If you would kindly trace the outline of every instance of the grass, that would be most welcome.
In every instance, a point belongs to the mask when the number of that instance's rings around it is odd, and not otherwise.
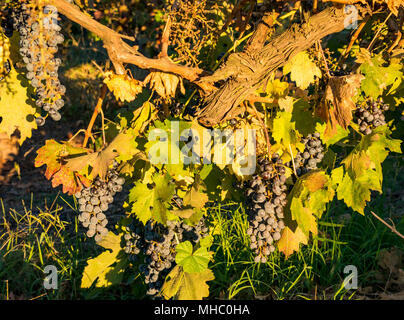
[[[391,157],[383,165],[386,173],[384,193],[373,198],[363,216],[348,209],[342,202],[332,201],[318,225],[319,233],[309,243],[287,259],[276,251],[265,264],[255,264],[248,243],[246,215],[242,204],[228,203],[209,208],[209,220],[215,225],[213,250],[215,254],[211,266],[216,278],[210,282],[210,298],[231,299],[356,299],[361,296],[359,290],[348,290],[344,288],[344,280],[347,275],[343,271],[345,266],[352,265],[358,269],[358,283],[360,288],[372,287],[375,292],[385,290],[384,285],[376,277],[380,270],[378,263],[378,258],[382,250],[395,247],[404,252],[404,242],[370,214],[370,209],[384,218],[392,218],[400,232],[404,232],[404,221],[400,215],[402,199],[395,200],[394,186],[402,185],[403,179],[399,171],[403,159]],[[84,268],[87,260],[98,255],[103,249],[85,237],[74,213],[69,219],[64,213],[63,207],[75,208],[71,199],[56,195],[52,203],[41,208],[32,196],[28,205],[24,204],[22,213],[12,209],[6,210],[1,201],[0,230],[0,299],[145,299],[145,287],[135,268],[126,268],[123,282],[119,285],[106,288],[81,289],[80,284]],[[44,267],[50,264],[55,265],[58,270],[59,290],[47,290],[43,289]]]

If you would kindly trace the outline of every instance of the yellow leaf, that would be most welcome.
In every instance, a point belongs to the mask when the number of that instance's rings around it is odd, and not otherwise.
[[[114,158],[119,155],[125,159],[129,158],[137,153],[138,151],[132,143],[134,139],[132,135],[124,133],[119,133],[109,145],[105,149],[90,154],[68,159],[66,159],[67,163],[66,165],[70,170],[80,172],[88,166],[91,166],[92,169],[90,175],[92,178],[96,178],[99,175],[103,181],[109,168],[112,163]]]
[[[298,251],[300,243],[305,244],[305,246],[308,242],[308,238],[307,238],[299,227],[296,227],[295,231],[292,231],[289,227],[285,227],[285,228],[282,233],[282,235],[277,244],[278,246],[279,251],[284,253],[287,259],[294,251]]]
[[[13,67],[10,72],[3,81],[0,82],[0,116],[2,119],[0,123],[0,132],[4,132],[9,136],[11,136],[17,128],[20,133],[20,137],[18,141],[21,145],[26,139],[32,137],[32,130],[37,128],[34,116],[37,110],[30,104],[30,99],[28,91],[28,83],[20,73],[19,75]]]
[[[10,43],[9,39],[0,31],[0,78],[4,76],[7,72],[6,67],[5,69],[5,64],[8,60],[10,56]]]
[[[98,277],[96,287],[105,287],[109,286],[113,284],[112,277],[112,273],[115,278],[116,276],[116,270],[114,273],[114,268],[110,266],[116,262],[117,262],[117,256],[121,250],[120,241],[120,236],[116,235],[109,231],[108,235],[98,244],[105,248],[112,250],[112,252],[106,251],[102,253],[98,256],[92,259],[90,259],[86,262],[88,263],[83,272],[83,275],[81,283],[81,288],[89,288]]]
[[[302,51],[290,59],[288,63],[285,65],[283,70],[285,75],[291,72],[291,80],[296,82],[296,85],[302,89],[306,89],[310,84],[314,82],[315,77],[321,78],[322,74],[320,69],[316,65],[310,58],[306,52]]]
[[[178,300],[202,300],[202,298],[209,296],[209,286],[205,283],[214,279],[214,276],[212,271],[208,269],[202,272],[198,273],[188,273],[183,271],[182,267],[177,265],[168,275],[164,284],[162,288],[162,294],[165,299],[169,299],[173,297]]]
[[[133,79],[126,75],[119,75],[109,72],[106,73],[106,77],[103,82],[108,86],[109,90],[113,92],[117,100],[121,100],[122,102],[127,101],[129,102],[134,100],[138,94],[142,91],[142,84],[137,79]]]

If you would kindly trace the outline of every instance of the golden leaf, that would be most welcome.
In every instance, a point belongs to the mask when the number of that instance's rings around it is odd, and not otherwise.
[[[168,99],[175,96],[178,85],[180,85],[180,92],[185,95],[185,89],[183,85],[182,78],[174,74],[170,73],[166,73],[157,71],[153,71],[145,78],[144,82],[145,84],[149,83],[150,87],[154,90],[162,97]]]
[[[3,81],[0,82],[0,116],[2,119],[0,122],[0,132],[4,132],[10,136],[11,136],[17,128],[20,133],[20,137],[18,141],[20,145],[26,138],[30,138],[32,134],[32,130],[37,128],[34,116],[36,109],[31,104],[28,89],[28,82],[22,78],[22,77],[13,67],[10,72]]]
[[[130,102],[134,100],[138,94],[142,91],[142,83],[135,79],[133,79],[126,75],[119,75],[109,72],[106,73],[106,77],[103,82],[108,86],[109,90],[113,92],[117,100],[121,100],[122,102],[126,101]]]

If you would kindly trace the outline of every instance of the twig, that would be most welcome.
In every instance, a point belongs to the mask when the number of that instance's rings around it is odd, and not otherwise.
[[[360,33],[366,24],[369,19],[370,16],[366,16],[364,19],[355,31],[351,38],[349,43],[343,55],[342,54],[338,61],[337,65],[339,65],[345,60],[348,55],[348,54],[352,48],[352,47],[354,43],[357,39]]]
[[[320,40],[317,41],[317,42],[319,49],[320,52],[323,60],[324,62],[324,64],[326,71],[328,77],[331,78],[331,76],[328,65]]]
[[[289,148],[292,160],[293,169],[296,177],[298,177],[296,170],[294,159],[292,149],[290,143],[289,144]]]
[[[85,133],[85,137],[83,143],[83,147],[85,148],[87,144],[89,137],[92,137],[92,134],[91,134],[93,126],[95,122],[96,118],[98,114],[101,110],[103,101],[107,92],[107,88],[106,84],[103,84],[101,91],[100,97],[98,99],[97,104],[95,108],[88,126],[86,131]]]
[[[387,17],[379,27],[379,28],[375,34],[372,40],[368,46],[367,49],[369,51],[371,51],[371,49],[379,34],[381,30],[393,13],[391,11],[390,13]]]
[[[312,6],[313,13],[317,13],[318,4],[318,0],[314,0],[313,3],[313,8]]]
[[[390,225],[381,218],[376,214],[372,211],[370,212],[380,221],[390,229],[390,230],[401,238],[404,239],[404,235],[403,235],[399,232],[397,230],[394,224]]]

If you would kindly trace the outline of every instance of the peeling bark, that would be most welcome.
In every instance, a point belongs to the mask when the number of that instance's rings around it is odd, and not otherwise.
[[[239,107],[240,103],[248,97],[252,95],[255,91],[272,72],[285,64],[298,53],[311,47],[316,41],[320,40],[326,36],[343,30],[346,17],[343,8],[330,7],[317,14],[310,17],[309,21],[301,25],[295,24],[288,30],[276,37],[269,43],[260,50],[254,52],[248,51],[231,54],[226,64],[212,75],[202,78],[203,81],[212,81],[227,80],[220,89],[212,93],[206,98],[204,108],[199,112],[198,117],[199,122],[204,125],[209,127],[232,118],[243,112],[243,108]]]

